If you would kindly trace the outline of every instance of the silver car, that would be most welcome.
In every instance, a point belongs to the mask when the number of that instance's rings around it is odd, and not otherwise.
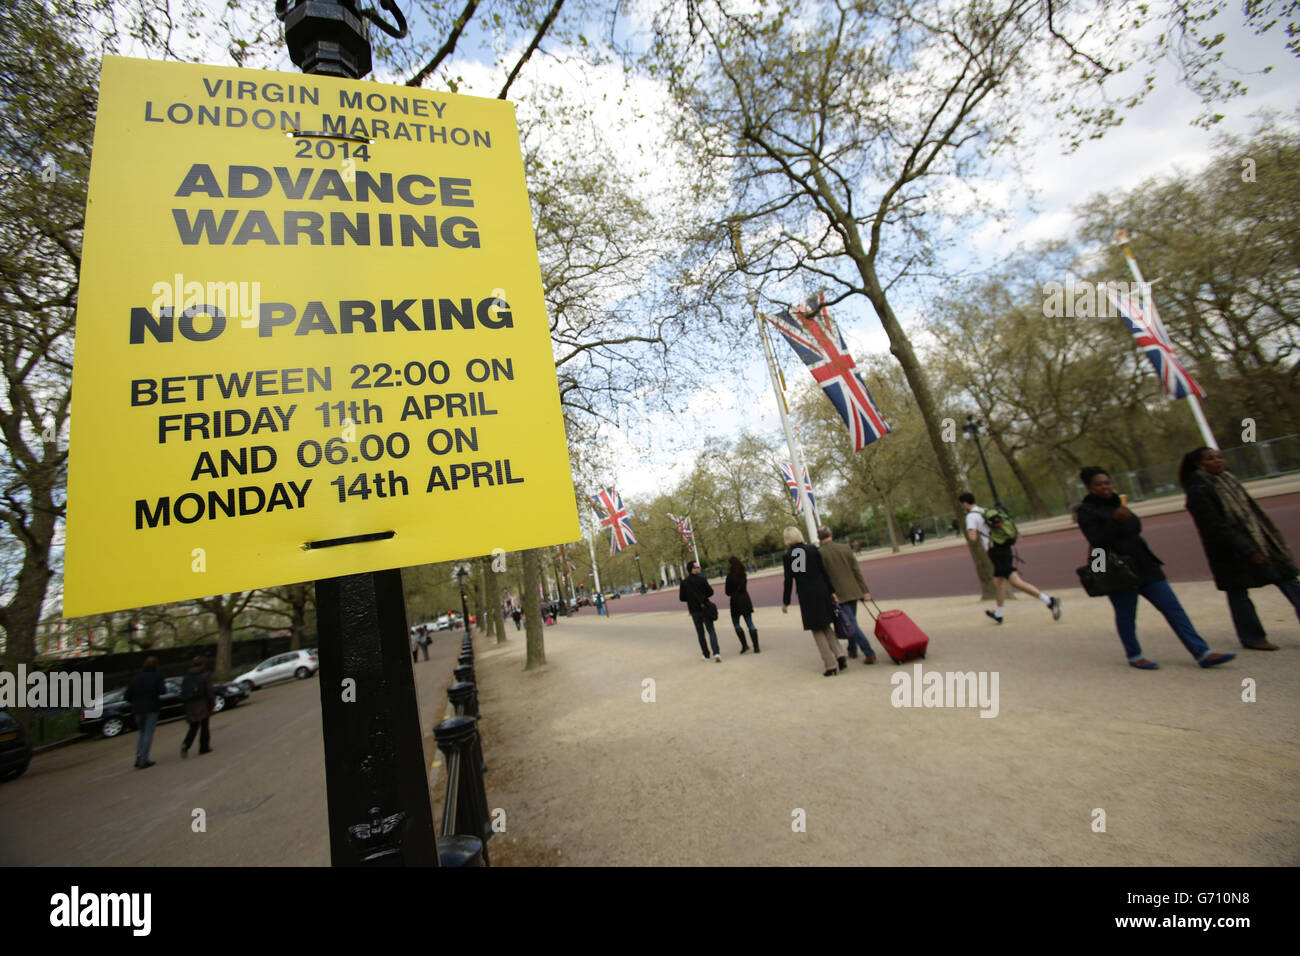
[[[317,673],[319,665],[315,652],[308,650],[296,650],[277,655],[262,662],[233,681],[249,692],[275,682],[292,678],[305,679]]]

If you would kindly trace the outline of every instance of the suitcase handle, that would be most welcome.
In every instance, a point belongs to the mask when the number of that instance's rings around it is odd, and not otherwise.
[[[872,618],[874,623],[878,618],[878,614],[872,614],[870,608],[866,608],[866,602],[864,602],[863,607],[867,609],[869,614]],[[870,603],[875,606],[877,612],[880,612],[881,610],[876,602],[873,597],[870,602]]]

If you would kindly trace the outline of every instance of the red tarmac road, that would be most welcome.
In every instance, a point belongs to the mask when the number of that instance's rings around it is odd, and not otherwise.
[[[903,553],[862,563],[864,577],[876,601],[979,594],[978,580],[967,548],[953,547],[944,549]],[[1065,530],[1022,537],[1015,549],[1024,562],[1016,567],[1023,578],[1044,590],[1080,587],[1075,570],[1089,557],[1086,542],[1076,526]],[[1164,571],[1172,582],[1211,580],[1210,569],[1190,515],[1184,511],[1146,517],[1137,511],[1143,522],[1143,535],[1154,553],[1165,563]],[[1264,499],[1265,509],[1290,543],[1300,541],[1300,493]],[[612,614],[683,609],[674,586],[663,591],[644,595],[626,595],[610,605]],[[748,588],[755,606],[777,606],[781,603],[782,575],[751,579]],[[714,599],[725,616],[727,604],[719,585]]]

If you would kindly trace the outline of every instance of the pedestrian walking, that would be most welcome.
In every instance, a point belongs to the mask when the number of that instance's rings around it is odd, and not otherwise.
[[[984,613],[999,625],[1003,623],[1003,611],[1008,583],[1013,587],[1042,601],[1055,620],[1059,620],[1061,613],[1060,601],[1042,592],[1032,584],[1024,580],[1015,569],[1013,548],[1016,538],[1014,526],[1009,517],[999,508],[987,510],[977,505],[973,494],[966,492],[959,495],[959,501],[967,512],[966,531],[969,540],[979,542],[985,547],[993,568],[996,597],[995,609]]]
[[[155,765],[149,758],[153,738],[161,708],[161,698],[166,692],[165,680],[157,669],[157,657],[149,656],[144,660],[143,671],[132,678],[124,692],[124,700],[132,704],[132,710],[138,730],[135,767],[141,769]]]
[[[1300,589],[1296,562],[1281,532],[1228,468],[1220,451],[1203,446],[1186,454],[1181,463],[1179,476],[1186,493],[1186,505],[1195,523],[1218,590],[1224,591],[1238,638],[1244,648],[1259,650],[1277,650],[1277,646],[1268,641],[1248,590],[1272,584],[1277,586],[1300,614]]]
[[[784,579],[782,613],[788,613],[792,587],[797,589],[803,629],[811,631],[825,668],[823,676],[833,676],[848,667],[846,657],[838,655],[838,646],[832,632],[835,610],[835,595],[821,555],[816,547],[806,543],[798,528],[788,526],[782,535],[788,550],[783,557]]]
[[[846,609],[852,619],[853,626],[848,641],[848,657],[857,659],[857,649],[861,647],[865,665],[876,664],[876,658],[865,634],[857,624],[856,609],[858,600],[871,600],[870,593],[862,574],[860,565],[852,549],[844,543],[835,541],[830,527],[822,526],[818,530],[821,554],[834,593],[841,607]]]
[[[741,655],[749,651],[745,634],[740,625],[741,617],[745,621],[755,654],[760,652],[758,633],[753,623],[752,615],[754,610],[752,600],[747,590],[747,573],[744,565],[738,557],[732,555],[729,559],[729,569],[724,585],[725,594],[730,598],[730,611],[732,623],[741,644]]]
[[[1232,660],[1236,654],[1213,653],[1193,626],[1161,570],[1162,563],[1153,553],[1141,535],[1141,519],[1126,506],[1126,500],[1115,493],[1109,474],[1098,466],[1083,468],[1078,477],[1089,491],[1076,511],[1076,521],[1094,551],[1094,559],[1100,557],[1109,573],[1119,573],[1113,558],[1119,556],[1137,582],[1133,587],[1107,594],[1114,608],[1117,630],[1131,667],[1147,670],[1157,669],[1157,664],[1145,658],[1136,636],[1136,614],[1139,594],[1160,611],[1185,647],[1204,669]]]
[[[181,695],[185,705],[185,715],[188,725],[188,729],[180,749],[181,759],[188,757],[188,751],[197,734],[199,741],[199,755],[212,752],[209,723],[210,716],[215,706],[215,692],[208,673],[207,662],[203,657],[195,657],[182,683]]]
[[[516,626],[518,632],[521,628],[521,622],[523,615],[522,610],[517,606],[511,611],[511,616]]]
[[[708,582],[699,572],[699,566],[694,560],[687,563],[687,574],[679,586],[679,600],[685,602],[693,622],[704,661],[710,660],[709,647],[705,640],[705,631],[707,630],[712,649],[712,659],[716,662],[721,662],[720,650],[714,624],[718,616],[717,607],[710,599],[714,592]]]

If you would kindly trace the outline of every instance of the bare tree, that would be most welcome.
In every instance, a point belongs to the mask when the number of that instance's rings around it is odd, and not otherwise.
[[[940,409],[927,371],[894,309],[891,293],[896,283],[935,268],[938,239],[932,226],[959,201],[980,208],[962,179],[989,168],[995,159],[1013,162],[1021,111],[1047,88],[1074,143],[1118,122],[1113,107],[1099,98],[1118,52],[1112,39],[1084,40],[1084,23],[1063,20],[1048,0],[1011,0],[953,5],[943,0],[889,0],[868,4],[829,0],[795,6],[783,2],[743,11],[725,0],[692,5],[686,30],[671,11],[659,16],[652,62],[668,77],[682,116],[678,136],[696,149],[705,186],[711,181],[725,224],[713,238],[720,249],[738,226],[746,232],[747,274],[784,281],[812,279],[829,287],[828,305],[859,295],[872,305],[918,404],[956,518],[961,481],[953,448],[942,439]],[[987,596],[992,596],[991,571],[974,544],[969,550]]]
[[[4,377],[0,406],[0,436],[6,452],[0,466],[0,520],[22,550],[7,555],[11,577],[0,608],[0,627],[5,635],[4,662],[11,666],[34,659],[36,634],[53,574],[51,552],[64,511],[72,342],[87,177],[93,129],[96,66],[66,37],[62,20],[29,0],[0,11],[0,131],[0,372]]]

